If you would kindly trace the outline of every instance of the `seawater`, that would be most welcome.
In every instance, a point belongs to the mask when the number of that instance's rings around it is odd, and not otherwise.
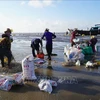
[[[34,34],[30,34],[24,33],[26,34],[22,33],[24,34],[20,33],[21,34],[16,33],[13,37],[14,41],[12,43],[12,49],[11,47],[13,55],[14,56],[16,61],[21,62],[23,58],[27,56],[28,55],[32,54],[31,47],[30,48],[31,42],[31,40],[35,38],[41,38],[42,34],[41,35],[37,35],[33,33]],[[64,34],[58,34],[56,39],[53,40],[53,53],[55,53],[61,56],[62,57],[63,57],[63,53],[64,47],[68,44],[69,44],[70,37],[64,36]],[[46,42],[47,41],[43,40],[43,51],[46,55],[46,51],[45,46]]]
[[[17,34],[13,34],[13,40],[11,50],[12,48],[12,53],[16,61],[16,62],[20,62],[20,64],[22,60],[27,56],[31,54],[32,54],[32,50],[30,46],[31,44],[31,40],[35,38],[42,38],[40,37],[44,34],[40,34],[36,33],[38,34],[30,33],[32,34],[24,33],[15,33]],[[57,34],[59,33],[56,34],[57,38],[55,39],[53,39],[53,52],[51,52],[57,54],[57,56],[53,59],[61,62],[62,62],[66,61],[64,60],[64,56],[63,51],[64,53],[64,48],[66,45],[70,45],[70,36],[67,35],[67,36],[63,33],[61,33]],[[83,36],[77,36],[77,38],[79,38],[81,40],[89,40],[90,38],[90,36],[86,36],[82,37]],[[46,42],[47,41],[43,40],[43,51],[46,55],[46,51],[45,46]],[[100,38],[99,38],[100,36],[97,36],[98,40],[97,46],[98,45],[100,45],[99,42],[100,44]]]
[[[44,34],[40,33],[42,34],[36,33],[15,33],[17,34],[12,34],[13,36],[13,40],[11,50],[12,48],[12,53],[15,58],[16,61],[21,62],[23,58],[27,56],[28,55],[32,54],[31,47],[30,48],[31,42],[31,40],[34,38],[42,38],[40,37]],[[64,59],[63,54],[64,48],[66,45],[70,45],[70,36],[67,36],[63,33],[58,33],[56,34],[57,38],[53,40],[53,53],[55,53],[59,55],[60,57],[60,58]],[[81,36],[76,37],[79,38],[81,40],[88,39],[86,40],[90,39],[90,36],[85,36],[83,37]],[[44,39],[43,41],[43,49],[44,53],[46,53],[46,49],[45,48],[46,41]],[[96,44],[99,44],[99,35],[98,38],[98,43]]]

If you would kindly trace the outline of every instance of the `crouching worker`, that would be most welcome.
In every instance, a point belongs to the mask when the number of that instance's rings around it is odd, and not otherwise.
[[[34,58],[37,57],[37,56],[40,52],[39,48],[40,50],[40,46],[42,50],[42,40],[38,38],[35,39],[34,38],[31,42],[32,53]],[[36,56],[35,52],[36,50],[37,54]]]
[[[2,67],[4,67],[4,57],[5,55],[8,59],[8,68],[12,68],[10,66],[12,54],[10,49],[11,45],[11,44],[10,40],[8,36],[2,36],[2,38],[0,40],[0,56]]]

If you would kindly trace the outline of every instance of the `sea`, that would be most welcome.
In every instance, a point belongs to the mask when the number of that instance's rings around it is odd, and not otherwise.
[[[64,55],[64,47],[66,46],[70,46],[70,35],[67,35],[63,32],[59,33],[55,33],[57,37],[56,39],[53,39],[53,49],[52,53],[57,54],[57,56],[52,56],[51,59],[53,59],[49,62],[50,61],[46,60],[47,56],[45,56],[46,63],[40,66],[37,66],[35,70],[36,75],[37,77],[37,81],[35,82],[26,82],[24,86],[18,86],[12,87],[11,91],[10,92],[0,91],[0,100],[20,100],[20,99],[24,100],[28,100],[27,98],[33,99],[33,98],[37,100],[43,99],[50,100],[66,100],[66,96],[69,100],[85,99],[83,100],[100,100],[100,66],[97,68],[89,68],[89,69],[82,65],[80,66],[63,66],[62,63],[65,62]],[[31,45],[31,40],[35,38],[41,38],[43,34],[44,33],[12,33],[13,37],[13,40],[11,48],[13,56],[14,56],[16,62],[17,62],[21,63],[24,58],[29,55],[33,53],[32,52],[30,45]],[[40,91],[38,88],[38,83],[39,83],[41,79],[49,79],[53,80],[57,82],[57,87],[55,88],[53,88],[53,90],[52,94],[45,93]],[[90,36],[79,36],[75,37],[78,38],[81,40],[88,40],[92,37]],[[46,54],[46,50],[45,46],[46,42],[47,41],[43,40],[43,50],[44,54]],[[98,35],[97,37],[98,41],[97,46],[100,46],[100,36]],[[2,74],[5,75],[10,75],[8,74],[10,73],[6,74],[6,72]],[[100,60],[100,52],[98,52],[99,55],[98,56]],[[17,68],[15,65],[13,68],[13,70]]]
[[[15,61],[21,63],[22,60],[27,56],[31,54],[32,54],[32,50],[30,46],[31,44],[31,40],[37,38],[41,38],[43,34],[44,33],[12,33],[13,37],[13,40],[11,48],[13,56],[14,56]],[[65,62],[64,55],[64,47],[66,46],[70,46],[70,35],[67,35],[63,32],[59,32],[61,33],[55,33],[56,37],[57,38],[53,39],[53,49],[52,53],[57,54],[56,59],[54,56],[54,60],[57,60],[59,63],[59,61],[61,62]],[[79,38],[81,40],[88,40],[92,37],[90,36],[78,36],[75,38]],[[46,52],[46,50],[45,46],[46,42],[45,40],[41,41],[43,42],[43,50],[44,54],[48,54]],[[97,45],[99,45],[100,41],[100,36],[98,35],[97,37],[98,41]],[[97,73],[99,71],[100,74],[100,67],[97,71],[96,69]]]
[[[12,43],[12,49],[11,47],[12,51],[12,52],[16,60],[16,61],[20,62],[22,59],[28,55],[32,54],[32,50],[30,46],[31,44],[31,40],[37,38],[41,38],[43,34],[44,33],[18,33],[20,34],[17,33],[13,35],[13,39],[14,41]],[[53,40],[53,53],[55,53],[61,56],[62,58],[63,56],[63,52],[64,48],[68,43],[69,45],[70,37],[69,36],[65,36],[64,33],[58,33],[56,34],[57,38]],[[45,47],[46,41],[44,40],[42,40],[43,44],[43,51],[46,55],[46,51]]]

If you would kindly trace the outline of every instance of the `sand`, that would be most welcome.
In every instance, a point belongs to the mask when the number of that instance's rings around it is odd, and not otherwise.
[[[36,75],[38,79],[36,82],[29,82],[31,81],[25,82],[25,84],[21,86],[17,85],[18,86],[13,86],[9,92],[1,90],[0,91],[0,100],[100,100],[100,69],[86,69],[85,66],[64,66],[62,65],[63,61],[58,59],[58,56],[57,58],[55,57],[53,58],[52,56],[52,61],[47,61],[44,65],[36,67],[35,69]],[[50,94],[46,92],[40,91],[38,87],[38,85],[40,78],[47,78],[55,80],[58,84],[58,86],[54,88],[53,87],[53,92]],[[6,68],[1,68],[0,66],[0,72],[4,73],[5,74],[12,74],[17,72],[21,72],[22,71],[21,66],[21,64],[16,62],[11,64],[12,68],[12,69],[9,70],[6,66]]]

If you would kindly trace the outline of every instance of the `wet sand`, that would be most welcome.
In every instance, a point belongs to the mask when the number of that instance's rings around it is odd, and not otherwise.
[[[85,66],[62,66],[62,62],[64,62],[64,60],[63,58],[59,58],[59,56],[54,56],[56,57],[52,57],[52,62],[48,61],[44,64],[41,66],[39,66],[35,69],[36,75],[38,79],[36,82],[24,82],[26,83],[22,86],[13,86],[9,92],[8,92],[1,90],[0,91],[0,100],[100,100],[100,67],[97,68],[99,69],[86,69]],[[53,92],[50,94],[46,92],[40,91],[38,87],[38,85],[40,78],[44,78],[51,79],[55,80],[58,84],[58,86],[54,88],[53,87]],[[8,71],[4,74],[14,73],[16,72],[11,70],[10,72]],[[16,68],[16,71],[20,72],[21,70],[21,66],[20,66],[18,71]],[[15,69],[14,66],[13,69]],[[0,69],[2,69],[1,67]]]

